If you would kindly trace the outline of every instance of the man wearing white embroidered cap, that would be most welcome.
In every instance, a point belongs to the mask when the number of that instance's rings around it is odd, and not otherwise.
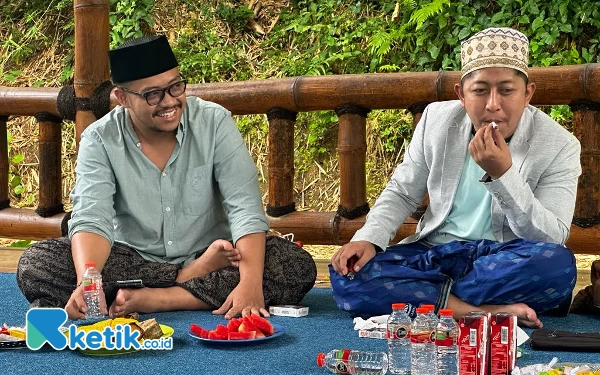
[[[529,104],[536,86],[528,78],[528,38],[515,29],[493,27],[475,34],[461,45],[462,77],[455,90],[459,100],[433,103],[426,108],[401,163],[368,215],[365,225],[333,256],[330,271],[334,298],[341,309],[363,317],[388,313],[391,303],[402,302],[414,304],[433,303],[438,308],[452,308],[457,318],[472,310],[508,311],[518,316],[521,326],[542,327],[538,314],[561,305],[568,307],[576,278],[575,258],[564,244],[568,238],[574,210],[578,178],[581,172],[579,141],[544,113]],[[399,226],[416,209],[427,192],[430,202],[414,233],[395,245],[388,246]],[[351,271],[347,263],[351,257],[359,257]],[[357,273],[351,281],[346,276],[349,272]]]

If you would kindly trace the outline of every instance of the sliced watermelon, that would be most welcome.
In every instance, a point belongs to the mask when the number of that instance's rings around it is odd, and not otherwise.
[[[208,332],[208,339],[217,340],[226,340],[228,339],[228,335],[222,335],[217,332],[216,329]]]
[[[228,322],[227,327],[230,332],[237,332],[239,327],[242,322],[242,319],[240,318],[233,318]]]
[[[190,332],[191,332],[195,335],[202,338],[208,338],[209,331],[193,323],[192,323],[190,327]]]
[[[240,325],[238,329],[238,332],[244,332],[259,331],[259,329],[250,321],[248,317],[244,317],[240,319],[242,319],[242,323]]]
[[[215,329],[216,332],[220,335],[227,337],[229,330],[226,326],[222,324],[218,324]]]
[[[238,332],[230,331],[228,335],[228,339],[231,340],[246,340],[255,339],[256,337],[256,331],[246,332]]]
[[[274,328],[268,320],[258,315],[251,315],[250,314],[249,319],[264,335],[269,336],[273,335],[274,333]]]

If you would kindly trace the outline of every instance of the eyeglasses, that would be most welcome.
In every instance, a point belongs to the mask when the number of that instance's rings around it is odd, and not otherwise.
[[[161,89],[156,89],[152,90],[142,93],[131,90],[125,87],[119,87],[125,91],[131,93],[144,98],[149,106],[155,106],[162,102],[164,98],[166,93],[173,97],[179,97],[184,93],[186,89],[187,80],[185,78]]]

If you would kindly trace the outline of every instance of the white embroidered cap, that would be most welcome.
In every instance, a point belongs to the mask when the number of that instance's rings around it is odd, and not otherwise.
[[[529,43],[528,38],[522,33],[516,30],[509,28],[505,28],[491,27],[475,34],[471,37],[461,43],[461,58],[462,72],[461,79],[467,74],[473,71],[484,68],[493,67],[506,67],[515,69],[528,75],[528,65]]]

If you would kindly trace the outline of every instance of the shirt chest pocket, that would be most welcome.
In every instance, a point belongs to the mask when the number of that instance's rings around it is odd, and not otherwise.
[[[191,169],[188,173],[183,186],[182,196],[183,212],[187,215],[197,216],[206,214],[208,210],[210,210],[213,199],[212,178],[208,164]]]

